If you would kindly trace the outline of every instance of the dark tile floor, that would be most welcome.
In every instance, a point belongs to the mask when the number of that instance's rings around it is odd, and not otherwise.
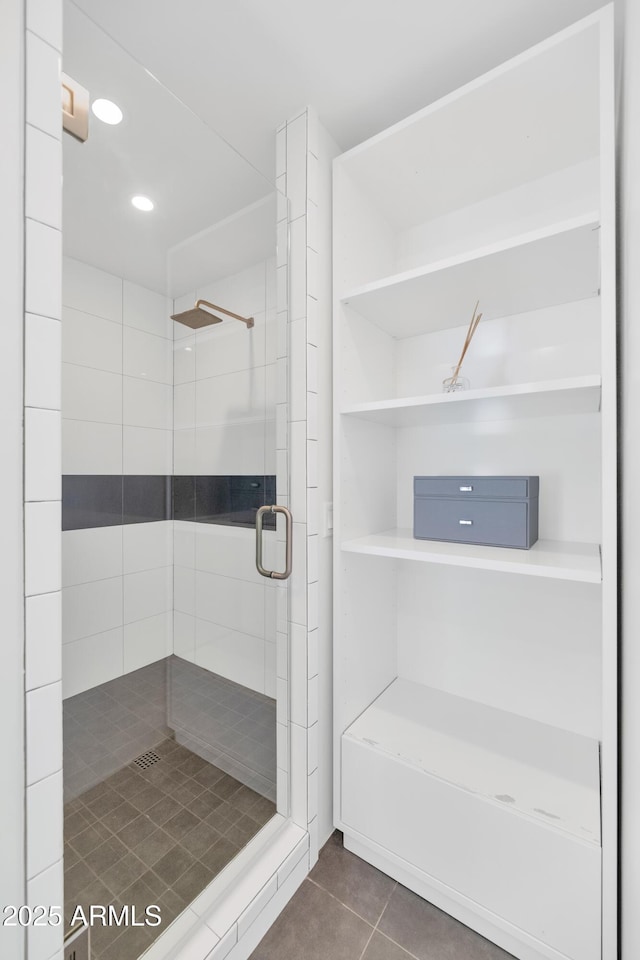
[[[514,960],[510,955],[343,848],[341,835],[337,830],[322,849],[318,863],[253,953],[250,960]]]
[[[270,799],[276,800],[276,701],[173,655],[64,700],[64,802],[72,800],[117,771],[163,739],[175,735],[186,747],[191,745],[211,763]]]
[[[133,761],[136,757],[173,733],[167,724],[167,694],[169,657],[66,699],[63,704],[64,746],[64,799],[66,804]]]
[[[152,749],[159,759],[144,768],[133,762],[65,805],[65,914],[67,926],[75,905],[135,905],[139,914],[150,904],[160,905],[163,923],[157,927],[104,927],[97,925],[92,928],[92,960],[135,960],[172,921],[192,901],[274,814],[276,805],[174,741],[168,738]]]
[[[275,700],[173,655],[168,660],[168,714],[171,725],[184,745],[197,744],[201,754],[210,762],[271,800],[276,800],[276,704]]]

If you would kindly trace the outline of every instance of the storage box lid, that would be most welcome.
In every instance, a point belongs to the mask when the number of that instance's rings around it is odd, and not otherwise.
[[[503,499],[528,499],[538,497],[539,476],[414,476],[414,496],[419,497],[445,497]]]

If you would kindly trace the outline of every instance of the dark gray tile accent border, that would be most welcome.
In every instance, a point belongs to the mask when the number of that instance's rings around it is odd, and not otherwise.
[[[195,484],[195,476],[174,476],[173,481],[173,518],[176,520],[195,521],[196,517]]]
[[[123,480],[123,523],[127,524],[172,519],[172,476],[130,476],[124,475]]]
[[[93,475],[65,475],[62,479],[62,531],[174,519],[253,528],[258,507],[276,501],[276,476],[207,476],[131,475],[127,476]],[[266,516],[264,525],[265,529],[275,529],[275,516]]]
[[[121,525],[123,521],[123,479],[121,475],[64,475],[62,479],[62,531],[117,525]]]
[[[276,487],[275,476],[254,476],[194,476],[194,503],[195,515],[194,519],[198,522],[247,527],[254,527],[257,509],[262,505],[276,502]],[[275,517],[270,515],[264,518],[264,529],[275,529]]]

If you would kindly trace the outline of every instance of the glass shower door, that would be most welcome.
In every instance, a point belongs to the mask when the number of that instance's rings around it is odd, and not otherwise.
[[[207,321],[222,314],[209,307],[201,308],[203,326],[193,329],[177,320],[175,332],[175,433],[174,437],[175,583],[175,671],[194,670],[200,679],[179,687],[183,692],[207,685],[211,693],[204,712],[173,694],[173,718],[202,745],[208,758],[241,784],[276,803],[276,627],[278,592],[285,591],[286,535],[284,563],[278,567],[277,514],[286,509],[278,504],[275,425],[277,360],[276,353],[275,246],[272,255],[174,299],[177,318],[188,315],[199,300],[219,305],[252,321],[251,327],[232,318],[221,323]],[[264,202],[275,225],[275,195]],[[246,212],[248,235],[255,211]],[[247,241],[240,229],[241,246]],[[242,262],[242,248],[235,263]]]
[[[93,118],[87,143],[64,138],[63,475],[63,658],[65,841],[65,919],[69,936],[78,935],[93,903],[121,911],[159,906],[161,923],[93,925],[93,951],[102,960],[134,960],[149,947],[161,950],[160,934],[253,843],[277,812],[288,817],[288,621],[286,572],[291,563],[291,525],[287,515],[286,303],[278,302],[276,224],[283,204],[270,184],[72,3],[65,4],[65,71],[97,97],[110,97],[122,108],[123,124],[113,127]],[[130,202],[141,195],[151,202],[143,209]]]

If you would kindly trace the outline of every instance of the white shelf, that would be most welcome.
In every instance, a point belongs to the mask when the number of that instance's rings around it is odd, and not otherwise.
[[[492,319],[597,296],[599,285],[599,219],[597,213],[590,213],[459,255],[451,257],[362,286],[342,298],[342,302],[396,338],[404,338],[467,324],[477,298],[484,318]]]
[[[398,678],[371,704],[345,732],[344,738],[350,739],[486,800],[595,844],[600,844],[600,788],[599,743],[592,739],[412,682]]]
[[[577,543],[548,540],[539,540],[530,550],[525,550],[414,539],[411,530],[396,529],[343,542],[341,549],[346,552],[455,566],[469,567],[532,576],[589,583],[601,583],[602,578],[599,544]]]
[[[421,223],[495,195],[518,184],[529,182],[598,154],[598,75],[594,67],[599,57],[597,32],[585,24],[560,40],[556,38],[501,65],[343,154],[339,161],[354,182],[371,197],[387,221],[397,229]]]
[[[600,410],[601,378],[598,374],[556,380],[470,390],[458,393],[430,395],[356,404],[342,409],[341,414],[393,426],[426,426],[465,422],[481,422],[535,417],[595,413]]]

